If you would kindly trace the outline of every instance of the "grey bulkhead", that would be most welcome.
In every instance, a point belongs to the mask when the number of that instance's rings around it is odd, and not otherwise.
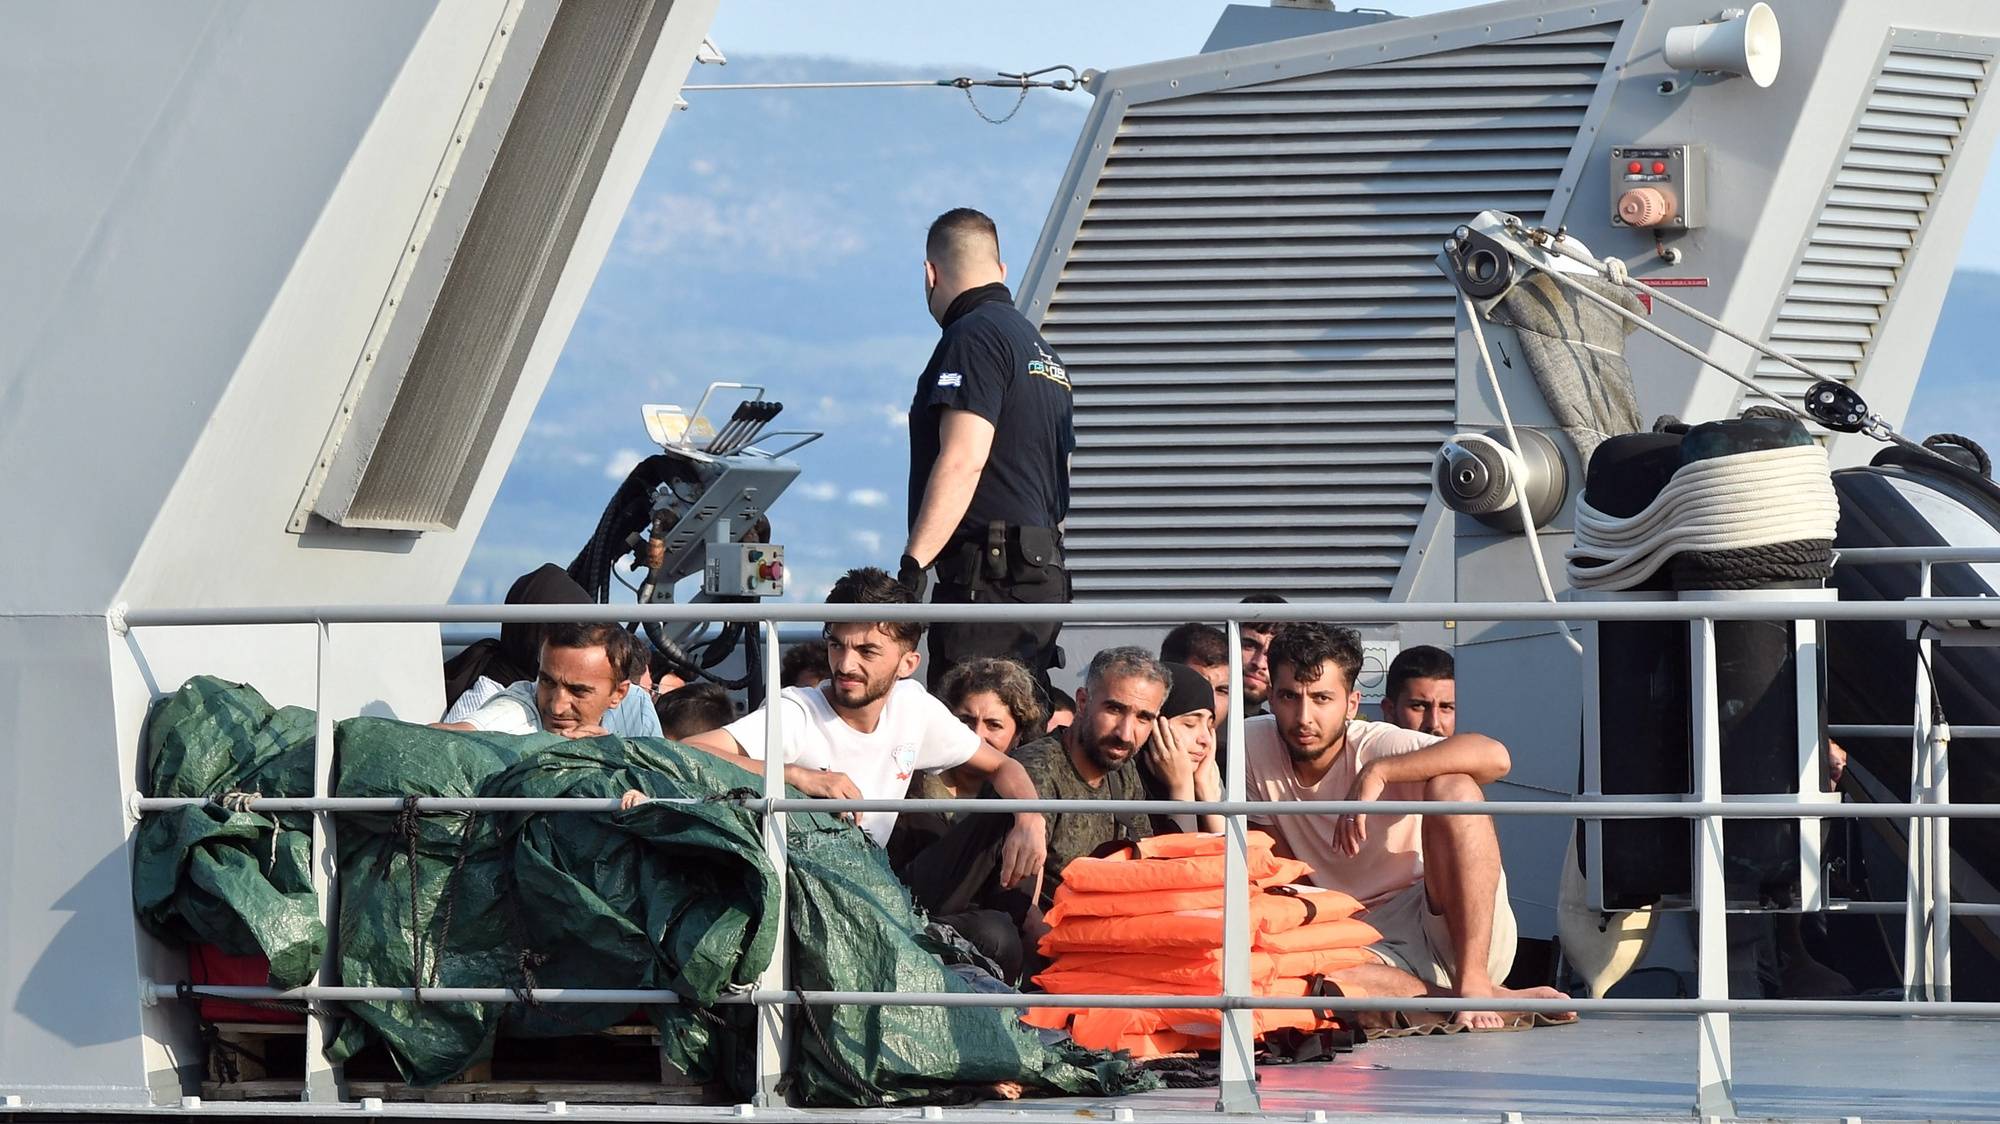
[[[1890,419],[1905,412],[2000,124],[1986,106],[2000,9],[1966,0],[1774,0],[1784,55],[1775,83],[1670,70],[1660,56],[1667,29],[1716,17],[1714,0],[1516,1],[1417,19],[1391,20],[1105,72],[1090,84],[1096,101],[1021,287],[1020,302],[1069,362],[1077,388],[1078,445],[1067,539],[1079,598],[1236,597],[1259,589],[1312,598],[1436,602],[1540,599],[1523,540],[1442,509],[1428,485],[1432,455],[1453,432],[1499,424],[1455,291],[1435,262],[1445,233],[1486,208],[1567,229],[1599,254],[1626,258],[1641,279],[1685,278],[1677,293],[1704,311],[1850,380]],[[1405,642],[1455,646],[1462,720],[1514,749],[1515,772],[1494,794],[1575,791],[1581,702],[1575,658],[1548,624],[1366,629],[1378,659]],[[1611,148],[1638,143],[1706,145],[1708,225],[1669,238],[1684,260],[1661,262],[1649,233],[1613,227],[1606,170]],[[1646,336],[1628,341],[1643,414],[1714,418],[1739,408],[1738,386]],[[1500,821],[1524,936],[1553,932],[1557,861],[1569,825],[1509,817]],[[1517,424],[1546,427],[1551,419],[1524,367],[1501,358],[1500,381]],[[1074,662],[1121,634],[1144,643],[1153,634],[1077,628],[1064,634]],[[1541,538],[1558,582],[1571,519],[1568,504]],[[1862,437],[1834,437],[1837,464],[1871,456]],[[1663,309],[1655,321],[1705,347],[1715,342]],[[1506,329],[1488,329],[1498,357],[1519,352]],[[1748,349],[1715,343],[1713,353],[1746,369]]]
[[[336,626],[326,631],[326,698],[315,699],[316,630],[311,626],[117,629],[114,609],[304,604],[435,603],[445,601],[715,12],[716,0],[452,0],[363,0],[341,5],[10,4],[0,14],[0,90],[0,136],[14,173],[0,220],[0,518],[14,530],[0,572],[0,918],[0,1089],[28,1106],[176,1104],[203,1058],[181,1005],[142,1006],[140,979],[181,980],[187,965],[134,924],[124,799],[140,783],[141,726],[150,700],[198,672],[254,683],[275,703],[432,719],[440,690],[436,626]]]

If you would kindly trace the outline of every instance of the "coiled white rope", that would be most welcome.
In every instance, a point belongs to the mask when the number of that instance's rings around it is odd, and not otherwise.
[[[1577,497],[1574,546],[1566,552],[1566,572],[1572,587],[1611,590],[1627,589],[1646,581],[1677,554],[1728,551],[1834,538],[1839,511],[1826,450],[1816,444],[1741,453],[1694,462],[1680,468],[1644,510],[1628,518],[1601,513],[1581,496]]]

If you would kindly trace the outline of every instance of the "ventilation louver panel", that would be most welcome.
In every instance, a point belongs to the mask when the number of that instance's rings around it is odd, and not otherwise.
[[[1850,384],[1860,375],[1909,255],[1914,248],[1988,69],[1983,60],[1897,48],[1888,53],[1815,223],[1813,232],[1770,334],[1769,345],[1827,376]],[[1813,380],[1776,360],[1763,359],[1758,367],[1761,382],[1796,402]]]
[[[319,510],[347,529],[436,530],[456,528],[487,461],[580,230],[671,5],[651,0],[604,0],[559,8],[507,132],[379,434],[350,434],[349,440],[373,440],[343,511]]]
[[[1445,234],[1473,213],[1496,207],[1539,222],[1564,169],[1619,28],[1607,25],[1144,104],[1126,111],[1048,306],[1042,328],[1074,373],[1078,436],[1067,544],[1079,596],[1109,600],[1186,595],[1234,598],[1259,589],[1297,596],[1386,599],[1403,565],[1429,495],[1429,463],[1454,423],[1454,289],[1433,263]]]

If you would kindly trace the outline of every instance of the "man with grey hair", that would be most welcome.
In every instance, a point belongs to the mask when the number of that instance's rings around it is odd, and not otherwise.
[[[1050,905],[1067,863],[1111,842],[1137,840],[1152,834],[1147,816],[1137,813],[1045,812],[1047,849],[1039,893],[1024,893],[1025,885],[1009,890],[999,885],[999,851],[1010,817],[966,812],[941,840],[912,860],[906,875],[916,899],[934,916],[949,918],[980,910],[1004,913],[1021,942],[995,941],[983,926],[957,926],[1001,965],[1032,977],[1038,962],[1033,950],[1041,929],[1039,913]],[[1144,786],[1136,766],[1136,756],[1150,738],[1172,682],[1168,668],[1150,652],[1140,647],[1115,647],[1099,653],[1090,664],[1083,687],[1076,692],[1076,721],[1058,732],[1017,748],[1011,756],[1027,773],[1039,798],[1073,800],[1144,800]]]

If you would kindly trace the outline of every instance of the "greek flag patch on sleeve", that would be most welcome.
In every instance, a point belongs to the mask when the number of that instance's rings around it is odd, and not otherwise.
[[[963,385],[963,374],[959,372],[942,372],[937,376],[936,385],[939,389],[959,387]]]

